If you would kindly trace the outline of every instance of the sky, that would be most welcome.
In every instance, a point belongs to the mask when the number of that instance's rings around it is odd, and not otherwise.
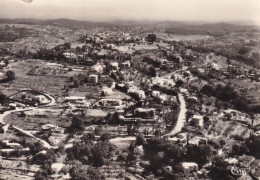
[[[260,26],[260,0],[35,0],[31,3],[26,3],[21,0],[0,0],[0,18],[39,18],[43,19],[66,18],[82,20],[99,21],[126,20],[162,20],[185,21],[200,21],[215,22],[238,21],[252,22]]]

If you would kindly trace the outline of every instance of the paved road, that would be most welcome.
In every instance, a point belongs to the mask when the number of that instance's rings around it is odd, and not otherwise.
[[[186,121],[186,114],[187,110],[186,107],[186,103],[182,93],[179,93],[178,96],[180,103],[180,111],[176,125],[173,130],[170,133],[163,135],[167,137],[167,136],[171,136],[176,134],[182,131],[180,130],[183,128]],[[180,90],[183,91],[183,89]]]

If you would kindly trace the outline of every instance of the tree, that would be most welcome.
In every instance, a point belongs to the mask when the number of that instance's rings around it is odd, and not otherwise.
[[[106,132],[107,133],[103,133],[100,138],[100,140],[104,142],[108,142],[111,137],[110,133]]]
[[[78,131],[84,131],[85,130],[85,126],[82,120],[83,119],[81,119],[77,117],[73,117],[71,125],[68,127],[69,131],[73,132]]]
[[[250,137],[247,139],[246,138],[246,142],[245,142],[249,151],[250,154],[254,155],[254,156],[259,158],[260,156],[259,151],[260,153],[260,139],[258,137],[252,136]]]
[[[79,88],[79,81],[75,79],[74,81],[73,79],[73,87],[77,88],[78,86]]]
[[[103,179],[102,177],[102,173],[97,170],[99,169],[95,169],[91,167],[85,166],[81,163],[80,162],[76,162],[76,164],[75,162],[70,170],[70,174],[72,178],[72,179],[77,180],[87,180],[91,179],[95,180],[99,180]]]
[[[78,45],[76,48],[77,53],[78,52],[82,51],[81,50],[81,49]]]
[[[135,147],[132,143],[128,148],[129,154],[128,152],[127,161],[127,165],[132,165],[136,164],[137,156],[136,158],[135,150],[134,152]]]
[[[43,150],[43,147],[41,143],[40,142],[36,142],[34,143],[29,145],[29,148],[32,154],[34,154],[34,155]]]
[[[136,144],[137,146],[145,144],[146,142],[144,135],[139,133],[136,137]]]
[[[156,77],[156,71],[154,67],[153,66],[149,66],[151,67],[149,68],[147,74],[153,77]]]
[[[238,50],[238,54],[243,55],[248,54],[246,53],[250,52],[251,49],[249,47],[245,46],[243,47],[242,47]]]
[[[7,79],[9,81],[11,81],[15,79],[15,73],[12,71],[8,70],[6,73]]]
[[[147,39],[147,41],[151,43],[155,42],[157,38],[155,34],[148,34]]]
[[[5,94],[0,93],[0,104],[5,104],[7,102],[8,98]]]
[[[211,157],[212,153],[211,147],[208,145],[198,145],[200,146],[192,145],[188,145],[187,150],[187,158],[191,161],[198,163],[199,166],[201,166],[207,163]]]
[[[163,167],[163,164],[167,163],[166,162],[166,157],[165,153],[161,151],[162,152],[158,152],[151,160],[150,163],[150,167],[153,172],[155,172],[155,173]]]
[[[36,179],[34,180],[47,180],[47,178],[45,178],[49,175],[48,174],[46,171],[42,170],[40,171],[39,171],[35,174],[34,178]]]
[[[229,177],[230,173],[227,167],[229,166],[228,162],[224,161],[225,160],[218,156],[213,159],[213,160],[211,169],[209,174],[212,179],[215,180],[223,179],[224,180],[229,180]]]
[[[112,121],[113,119],[113,123],[118,124],[120,121],[118,112],[116,112],[113,114]]]
[[[26,115],[24,111],[21,111],[20,116],[21,117],[26,117]]]
[[[207,116],[203,116],[203,122],[205,123],[209,122],[209,117]]]
[[[223,147],[226,143],[222,138],[219,142],[219,144]]]
[[[83,136],[81,138],[81,140],[87,144],[89,144],[89,143],[94,141],[95,139],[95,135],[92,133],[87,133],[83,134]]]

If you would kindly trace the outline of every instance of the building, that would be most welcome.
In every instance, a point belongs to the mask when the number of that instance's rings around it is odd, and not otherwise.
[[[158,97],[156,98],[160,97],[160,91],[152,91],[152,97]]]
[[[193,116],[190,121],[193,125],[194,123],[194,126],[198,126],[202,127],[203,125],[203,116],[199,115],[193,115]]]
[[[168,79],[160,77],[155,77],[157,78],[153,78],[152,83],[153,85],[157,85],[162,87],[166,87],[168,88],[173,87],[175,86],[175,82],[171,79]]]
[[[62,54],[68,59],[77,59],[78,58],[77,55],[76,55],[73,53],[66,52]]]
[[[163,94],[159,96],[160,103],[164,103],[168,101],[169,99],[169,97],[165,94]]]
[[[203,137],[196,136],[187,140],[187,143],[190,144],[198,146],[202,144],[207,144],[208,143],[208,139]]]
[[[103,71],[103,66],[101,64],[97,63],[96,65],[92,66],[91,70],[92,69],[94,71],[98,73],[102,73]]]
[[[4,61],[0,61],[0,67],[5,67],[6,65]]]
[[[119,67],[117,62],[112,62],[111,61],[110,66],[113,70],[118,70]]]
[[[113,89],[112,88],[104,87],[103,86],[102,94],[105,96],[111,95],[113,93]]]
[[[118,99],[102,99],[98,101],[97,104],[99,106],[107,107],[111,107],[122,106],[123,103],[122,100]]]
[[[65,96],[64,101],[71,102],[84,101],[85,101],[85,97],[75,96],[68,96],[70,97],[66,97]]]
[[[54,131],[54,128],[55,130],[57,126],[50,124],[44,124],[46,125],[42,125],[42,129],[43,133],[45,131]]]
[[[58,174],[61,170],[62,169],[64,164],[60,163],[53,163],[51,166],[51,170],[55,173],[53,174]]]
[[[193,172],[198,171],[198,164],[194,162],[182,162],[181,165],[182,170],[184,173],[185,174],[189,174]]]
[[[131,87],[136,88],[138,87],[134,86],[135,85],[134,81],[130,81],[126,82],[126,84],[127,88],[133,88]]]
[[[98,75],[92,74],[91,74],[88,79],[88,82],[93,83],[98,83]]]
[[[64,100],[64,103],[68,103],[66,104],[70,106],[70,107],[87,108],[90,106],[90,103],[86,101],[85,97],[71,96],[70,97],[66,97]]]
[[[151,108],[138,108],[136,109],[135,109],[134,113],[136,117],[144,118],[145,119],[149,119],[154,118],[155,114],[155,109]]]
[[[130,68],[131,65],[129,61],[127,61],[121,64],[121,68],[124,68],[122,69],[126,68]]]
[[[139,90],[136,88],[132,88],[128,90],[128,94],[130,94],[131,96],[131,94],[136,96],[140,99],[146,99],[146,96],[144,91],[143,90]]]
[[[194,103],[198,101],[198,98],[194,96],[191,96],[186,99],[190,102],[194,102]]]
[[[55,67],[60,68],[62,67],[62,64],[52,63],[47,63],[46,65],[51,67]]]

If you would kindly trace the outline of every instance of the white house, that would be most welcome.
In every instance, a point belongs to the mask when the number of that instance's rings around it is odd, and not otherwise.
[[[105,96],[110,95],[113,93],[113,89],[112,88],[104,87],[103,88],[102,92]]]
[[[51,166],[51,168],[54,173],[54,174],[58,174],[61,170],[63,168],[63,164],[61,163],[53,163]]]
[[[98,73],[102,73],[103,71],[103,66],[101,64],[97,63],[96,65],[92,66],[91,70],[92,68],[92,70],[97,72]]]
[[[189,174],[193,172],[198,171],[198,164],[194,162],[182,162],[181,165],[182,169],[185,174]]]
[[[91,74],[88,79],[89,82],[92,83],[98,83],[98,75],[92,74]]]
[[[78,58],[77,55],[76,55],[73,53],[66,52],[62,54],[68,59],[77,59]]]
[[[157,99],[160,95],[160,91],[152,91],[152,95],[153,97],[157,97]]]
[[[119,67],[117,62],[111,62],[110,65],[111,66],[113,70],[118,70],[118,66]]]
[[[201,127],[203,126],[203,116],[199,115],[193,115],[192,119],[191,117],[191,121],[192,121],[197,125]]]

